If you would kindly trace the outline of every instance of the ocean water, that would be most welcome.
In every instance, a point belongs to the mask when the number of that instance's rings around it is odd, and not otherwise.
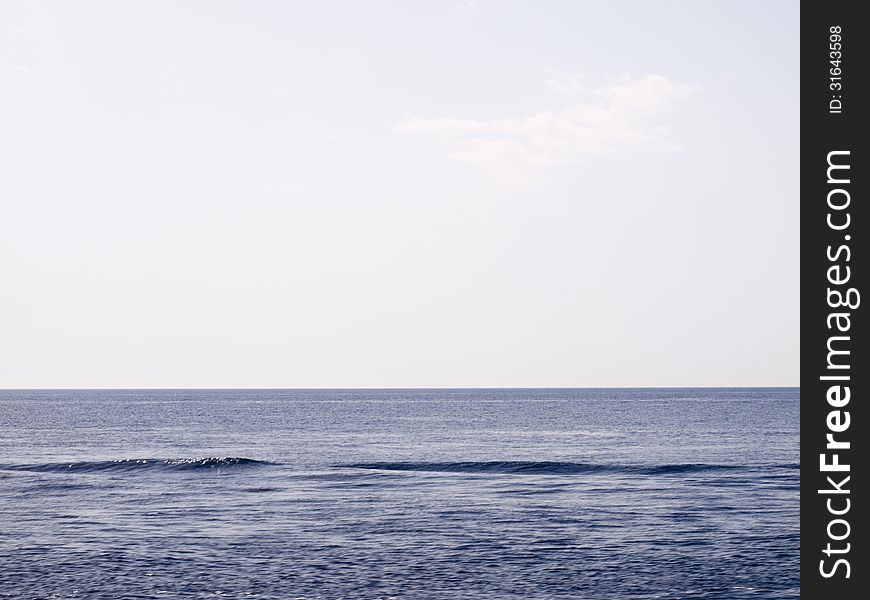
[[[686,389],[593,389],[282,391],[0,391],[0,598],[577,598],[582,599],[799,598],[799,390],[794,388]]]

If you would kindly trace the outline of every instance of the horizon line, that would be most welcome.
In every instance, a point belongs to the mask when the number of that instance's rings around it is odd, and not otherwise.
[[[594,385],[590,386],[469,386],[465,387],[447,386],[423,387],[94,387],[38,388],[10,388],[0,387],[0,392],[27,391],[211,391],[393,391],[416,390],[570,390],[593,389],[800,389],[800,385],[701,385],[617,386]]]

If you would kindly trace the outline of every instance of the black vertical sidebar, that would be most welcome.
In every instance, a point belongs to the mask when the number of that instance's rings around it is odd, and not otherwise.
[[[870,175],[865,112],[870,110],[866,79],[870,74],[867,48],[870,37],[870,21],[859,19],[860,3],[814,1],[801,4],[801,452],[801,593],[804,598],[832,600],[866,598],[870,587],[870,562],[867,551],[870,540],[866,527],[868,495],[858,491],[870,489],[866,458],[870,434],[866,404],[870,399],[870,365],[865,352],[870,334],[867,327],[870,292],[865,286],[870,263],[867,253],[870,217],[867,181]]]

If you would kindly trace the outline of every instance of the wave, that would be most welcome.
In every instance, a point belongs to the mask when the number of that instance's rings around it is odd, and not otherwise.
[[[542,475],[609,474],[664,475],[716,471],[745,470],[751,468],[742,466],[698,463],[651,465],[623,465],[546,461],[477,461],[473,462],[374,462],[336,465],[340,468],[392,471],[454,472],[463,473],[527,474]],[[786,469],[798,469],[800,465],[775,465],[771,468]]]
[[[0,465],[0,470],[39,472],[124,472],[154,470],[181,470],[214,469],[229,467],[249,467],[275,464],[266,461],[237,457],[197,457],[193,458],[158,459],[150,458],[140,459],[130,458],[100,461],[63,462],[53,463]]]

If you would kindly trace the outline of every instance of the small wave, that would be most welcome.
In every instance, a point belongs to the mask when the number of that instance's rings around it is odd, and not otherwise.
[[[452,472],[463,473],[531,474],[544,475],[603,474],[616,473],[647,475],[659,475],[678,474],[713,471],[731,471],[748,468],[739,466],[697,463],[656,465],[623,465],[544,461],[478,461],[474,462],[375,462],[338,465],[339,468],[392,471]],[[792,465],[779,465],[774,468],[790,468]]]
[[[229,467],[260,466],[274,464],[267,461],[236,457],[197,457],[191,458],[157,459],[150,458],[142,459],[121,459],[102,461],[89,461],[53,463],[0,465],[0,469],[15,471],[43,472],[126,472],[148,470],[179,470],[212,469]]]

